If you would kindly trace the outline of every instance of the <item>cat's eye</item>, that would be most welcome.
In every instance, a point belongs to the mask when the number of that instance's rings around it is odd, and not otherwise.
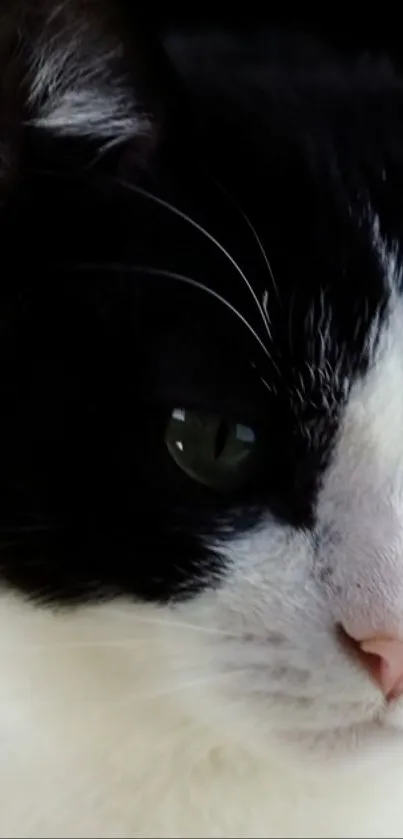
[[[178,408],[172,411],[166,430],[165,441],[169,452],[178,466],[193,479],[214,489],[226,490],[238,488],[249,478],[255,458],[257,441],[254,430],[249,426],[226,420],[216,415],[194,410]]]

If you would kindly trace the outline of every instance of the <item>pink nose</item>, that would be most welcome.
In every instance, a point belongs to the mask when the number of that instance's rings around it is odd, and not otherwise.
[[[357,642],[361,651],[372,657],[376,656],[378,660],[372,658],[373,664],[370,668],[372,676],[378,683],[385,696],[389,700],[396,699],[403,695],[403,640],[396,637],[384,637],[378,636]]]

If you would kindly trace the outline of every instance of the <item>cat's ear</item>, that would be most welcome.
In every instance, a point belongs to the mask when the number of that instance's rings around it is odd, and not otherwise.
[[[124,17],[116,2],[72,0],[59,4],[50,0],[12,0],[5,0],[9,10],[0,14],[0,24],[7,36],[0,37],[0,69],[3,73],[0,83],[0,183],[5,182],[15,170],[20,137],[41,139],[36,148],[52,148],[52,156],[60,148],[66,161],[66,145],[80,146],[95,158],[103,158],[111,152],[115,159],[119,149],[130,158],[133,166],[145,166],[157,145],[164,125],[167,103],[163,90],[166,85],[166,72],[161,67],[162,58],[149,30],[141,22]]]

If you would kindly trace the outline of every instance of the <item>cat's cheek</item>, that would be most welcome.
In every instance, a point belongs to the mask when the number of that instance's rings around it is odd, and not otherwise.
[[[220,584],[175,607],[175,612],[185,624],[204,628],[203,632],[189,632],[185,642],[178,637],[174,645],[177,655],[181,655],[182,666],[193,674],[195,665],[204,681],[200,689],[205,697],[199,706],[203,716],[210,707],[214,718],[223,717],[222,724],[258,740],[280,735],[282,739],[302,731],[323,738],[336,728],[360,725],[372,718],[381,707],[382,696],[358,662],[351,661],[340,643],[326,598],[311,574],[315,541],[308,535],[267,520],[264,525],[241,537],[229,539],[215,547],[223,556],[222,577]],[[188,693],[185,699],[192,701],[192,694]]]
[[[403,630],[403,348],[402,329],[403,307],[400,299],[391,301],[390,317],[384,325],[373,365],[363,378],[358,380],[352,389],[346,405],[330,467],[324,477],[317,505],[317,540],[313,575],[327,596],[330,614],[357,640],[379,636],[401,638]]]

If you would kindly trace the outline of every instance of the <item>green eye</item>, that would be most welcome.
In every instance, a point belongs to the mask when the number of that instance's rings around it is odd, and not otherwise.
[[[217,416],[198,411],[179,409],[172,411],[166,430],[165,442],[172,457],[178,466],[194,480],[216,489],[233,489],[243,484],[249,477],[256,453],[256,437],[252,428],[238,423],[224,420]]]

